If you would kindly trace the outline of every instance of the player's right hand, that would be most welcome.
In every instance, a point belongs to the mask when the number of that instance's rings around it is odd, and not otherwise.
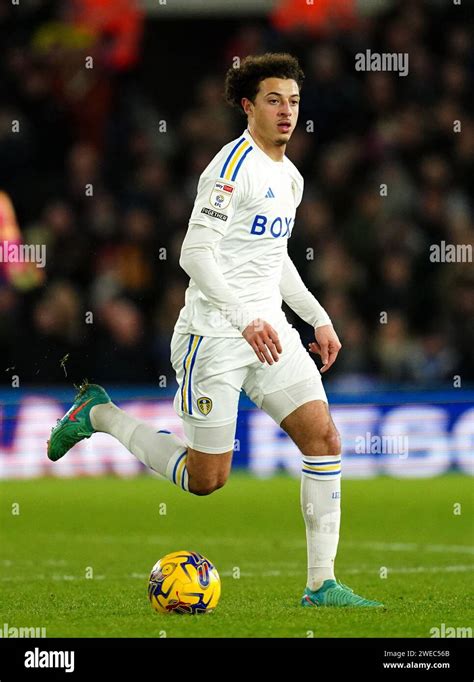
[[[266,362],[270,365],[279,360],[279,355],[282,351],[282,347],[277,333],[270,324],[259,318],[253,321],[243,330],[242,335],[254,350],[258,358],[262,363]]]

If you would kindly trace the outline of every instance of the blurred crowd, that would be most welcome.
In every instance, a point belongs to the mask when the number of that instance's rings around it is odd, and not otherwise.
[[[0,347],[2,384],[16,373],[23,384],[79,381],[83,377],[102,382],[158,383],[160,377],[175,378],[169,360],[169,343],[189,279],[177,264],[200,173],[220,147],[241,133],[246,121],[223,103],[223,77],[235,56],[287,49],[299,57],[306,74],[299,123],[287,151],[305,179],[305,192],[288,250],[308,287],[328,310],[344,347],[327,380],[342,386],[376,385],[385,382],[423,386],[474,381],[474,270],[471,262],[439,263],[430,261],[430,246],[440,244],[473,244],[474,123],[472,105],[474,57],[470,28],[455,10],[421,2],[400,3],[378,15],[358,19],[356,29],[329,31],[317,38],[298,27],[282,34],[268,22],[254,21],[220,34],[220,60],[207,71],[196,58],[188,60],[187,71],[174,73],[175,87],[153,96],[142,86],[147,54],[123,64],[109,58],[113,29],[94,35],[69,22],[57,3],[36,1],[34,11],[18,14],[6,3],[0,8],[0,35],[3,57],[0,67],[0,189],[10,194],[25,243],[47,244],[46,277],[34,286],[19,288],[0,272]],[[379,52],[409,52],[409,76],[386,72],[356,72],[353,55],[368,49]],[[286,309],[289,320],[299,329],[305,345],[313,330]],[[84,68],[86,56],[93,55],[93,68]],[[20,120],[20,132],[12,133],[13,120]]]

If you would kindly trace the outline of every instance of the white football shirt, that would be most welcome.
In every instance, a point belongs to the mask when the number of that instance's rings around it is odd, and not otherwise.
[[[287,244],[294,226],[296,209],[301,201],[303,190],[303,178],[292,162],[285,156],[281,162],[274,161],[257,146],[247,129],[240,137],[223,147],[200,176],[194,207],[190,219],[187,237],[194,227],[208,227],[217,233],[214,254],[219,269],[229,287],[251,316],[251,320],[261,318],[276,328],[287,322],[282,307],[282,298],[279,286],[287,250]],[[241,333],[239,320],[232,325],[207,298],[191,278],[185,297],[185,305],[181,310],[174,329],[179,333],[188,333],[206,336],[239,337]]]

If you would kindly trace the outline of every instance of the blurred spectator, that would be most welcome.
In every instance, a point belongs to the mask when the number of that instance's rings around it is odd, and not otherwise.
[[[334,365],[336,376],[347,375],[353,378],[372,377],[375,373],[375,358],[372,352],[372,345],[370,341],[370,332],[368,327],[361,318],[353,317],[346,320],[344,324],[342,333],[344,340],[344,351],[338,358],[337,366]]]
[[[137,306],[127,299],[115,299],[108,302],[101,310],[100,319],[93,362],[94,366],[94,378],[100,382],[148,383],[154,379],[154,371],[149,343],[143,316]]]
[[[34,306],[32,313],[32,337],[35,343],[24,348],[23,354],[18,359],[18,373],[23,381],[26,376],[37,382],[46,383],[80,382],[83,376],[87,376],[87,359],[84,354],[86,331],[82,316],[81,301],[77,291],[72,284],[64,280],[55,282],[48,286],[41,297]]]
[[[383,377],[391,382],[411,382],[414,378],[414,370],[415,354],[419,354],[419,347],[415,340],[411,337],[403,314],[388,310],[386,322],[379,325],[379,329],[375,337],[375,353],[378,365]]]
[[[414,380],[426,385],[433,384],[435,385],[447,381],[452,381],[454,373],[456,359],[455,354],[449,347],[448,340],[444,334],[434,329],[433,331],[422,336],[418,347],[415,351],[412,358],[412,372]]]

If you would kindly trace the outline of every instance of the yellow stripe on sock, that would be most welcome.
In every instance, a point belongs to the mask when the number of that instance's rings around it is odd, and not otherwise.
[[[312,465],[304,463],[303,466],[304,468],[318,472],[319,471],[331,471],[340,469],[341,464],[340,463],[333,465]]]

